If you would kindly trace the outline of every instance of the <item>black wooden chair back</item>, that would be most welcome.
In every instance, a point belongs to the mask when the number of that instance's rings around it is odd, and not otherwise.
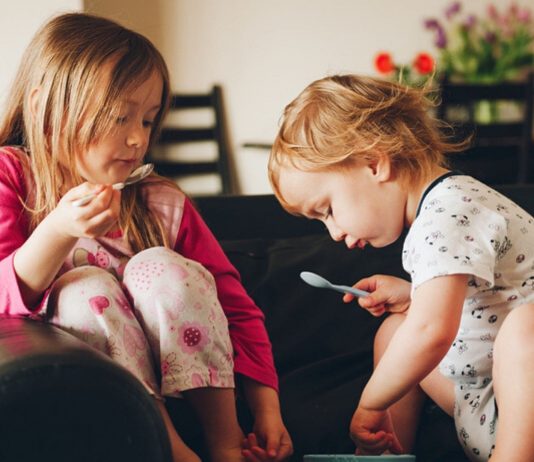
[[[451,166],[490,184],[527,183],[533,180],[531,160],[532,149],[534,90],[534,74],[530,74],[525,81],[494,84],[472,84],[451,82],[444,80],[441,85],[441,101],[437,111],[437,116],[451,124],[454,138],[463,139],[472,135],[471,147],[461,154],[454,154],[449,157]],[[504,101],[511,102],[509,108],[517,108],[519,113],[512,120],[508,120],[505,115],[499,114],[496,119],[491,119],[491,110]],[[489,110],[490,120],[484,122],[477,118],[477,110],[484,106]]]
[[[234,192],[234,183],[232,178],[229,158],[230,152],[227,136],[223,106],[222,91],[220,85],[215,85],[209,93],[203,94],[173,94],[167,121],[179,111],[185,115],[198,110],[211,112],[211,122],[180,123],[165,122],[158,141],[147,160],[154,163],[156,172],[160,175],[174,179],[180,185],[181,181],[185,179],[200,178],[200,176],[216,176],[219,181],[220,187],[215,191],[195,193],[199,195],[230,194]],[[198,144],[203,150],[206,144],[215,144],[215,156],[195,155],[182,158],[169,155],[170,147],[182,144],[184,148],[191,144]]]

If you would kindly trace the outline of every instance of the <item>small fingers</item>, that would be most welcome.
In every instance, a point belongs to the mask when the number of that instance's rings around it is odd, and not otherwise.
[[[394,454],[399,454],[403,452],[403,449],[395,436],[391,434],[383,432],[380,432],[372,436],[380,436],[371,440],[368,438],[364,441],[358,440],[357,444],[358,448],[356,453],[363,455],[380,455],[387,451],[388,451]]]
[[[283,436],[281,441],[277,456],[276,461],[283,461],[285,460],[293,454],[293,446],[291,440],[290,440],[288,435],[284,435],[286,436]]]
[[[368,310],[370,314],[376,317],[379,317],[383,315],[386,311],[384,305],[379,305],[378,307],[374,307],[369,309]]]
[[[243,456],[247,462],[263,462],[262,460],[257,457],[256,456],[250,449],[243,449],[241,452]]]

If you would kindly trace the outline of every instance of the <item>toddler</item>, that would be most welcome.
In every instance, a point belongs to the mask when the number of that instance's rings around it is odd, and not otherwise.
[[[368,246],[383,247],[395,242],[408,228],[401,259],[412,283],[385,275],[375,275],[357,282],[354,287],[371,292],[358,302],[377,317],[385,312],[394,313],[383,322],[375,339],[375,369],[362,394],[350,426],[351,435],[361,454],[411,451],[424,392],[454,418],[459,439],[468,457],[474,461],[509,462],[531,460],[534,453],[534,400],[530,399],[534,391],[534,218],[509,199],[473,178],[448,169],[443,155],[464,149],[465,143],[452,143],[443,137],[439,122],[431,116],[425,92],[385,81],[351,75],[327,77],[310,84],[286,109],[269,161],[270,181],[280,202],[290,212],[323,222],[334,240],[344,242],[349,250]],[[347,294],[343,297],[347,303],[355,297]]]

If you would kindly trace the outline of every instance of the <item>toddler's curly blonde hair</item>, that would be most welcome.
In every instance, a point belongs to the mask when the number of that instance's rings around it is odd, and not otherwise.
[[[306,88],[285,108],[280,129],[272,148],[268,166],[269,178],[275,194],[283,201],[278,186],[280,167],[289,165],[303,171],[315,171],[346,167],[355,162],[371,162],[379,156],[385,154],[390,158],[394,173],[404,185],[425,179],[436,166],[447,167],[444,154],[464,150],[468,142],[453,142],[448,140],[441,129],[443,124],[430,113],[434,103],[429,97],[429,89],[416,89],[379,79],[354,75],[335,75],[315,81]]]

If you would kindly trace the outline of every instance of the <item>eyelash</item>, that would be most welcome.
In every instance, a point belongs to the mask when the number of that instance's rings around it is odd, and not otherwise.
[[[120,125],[124,124],[128,121],[128,117],[126,116],[122,117],[118,117],[117,119],[117,123]],[[146,120],[143,121],[143,126],[146,127],[153,127],[154,123],[154,121]]]

